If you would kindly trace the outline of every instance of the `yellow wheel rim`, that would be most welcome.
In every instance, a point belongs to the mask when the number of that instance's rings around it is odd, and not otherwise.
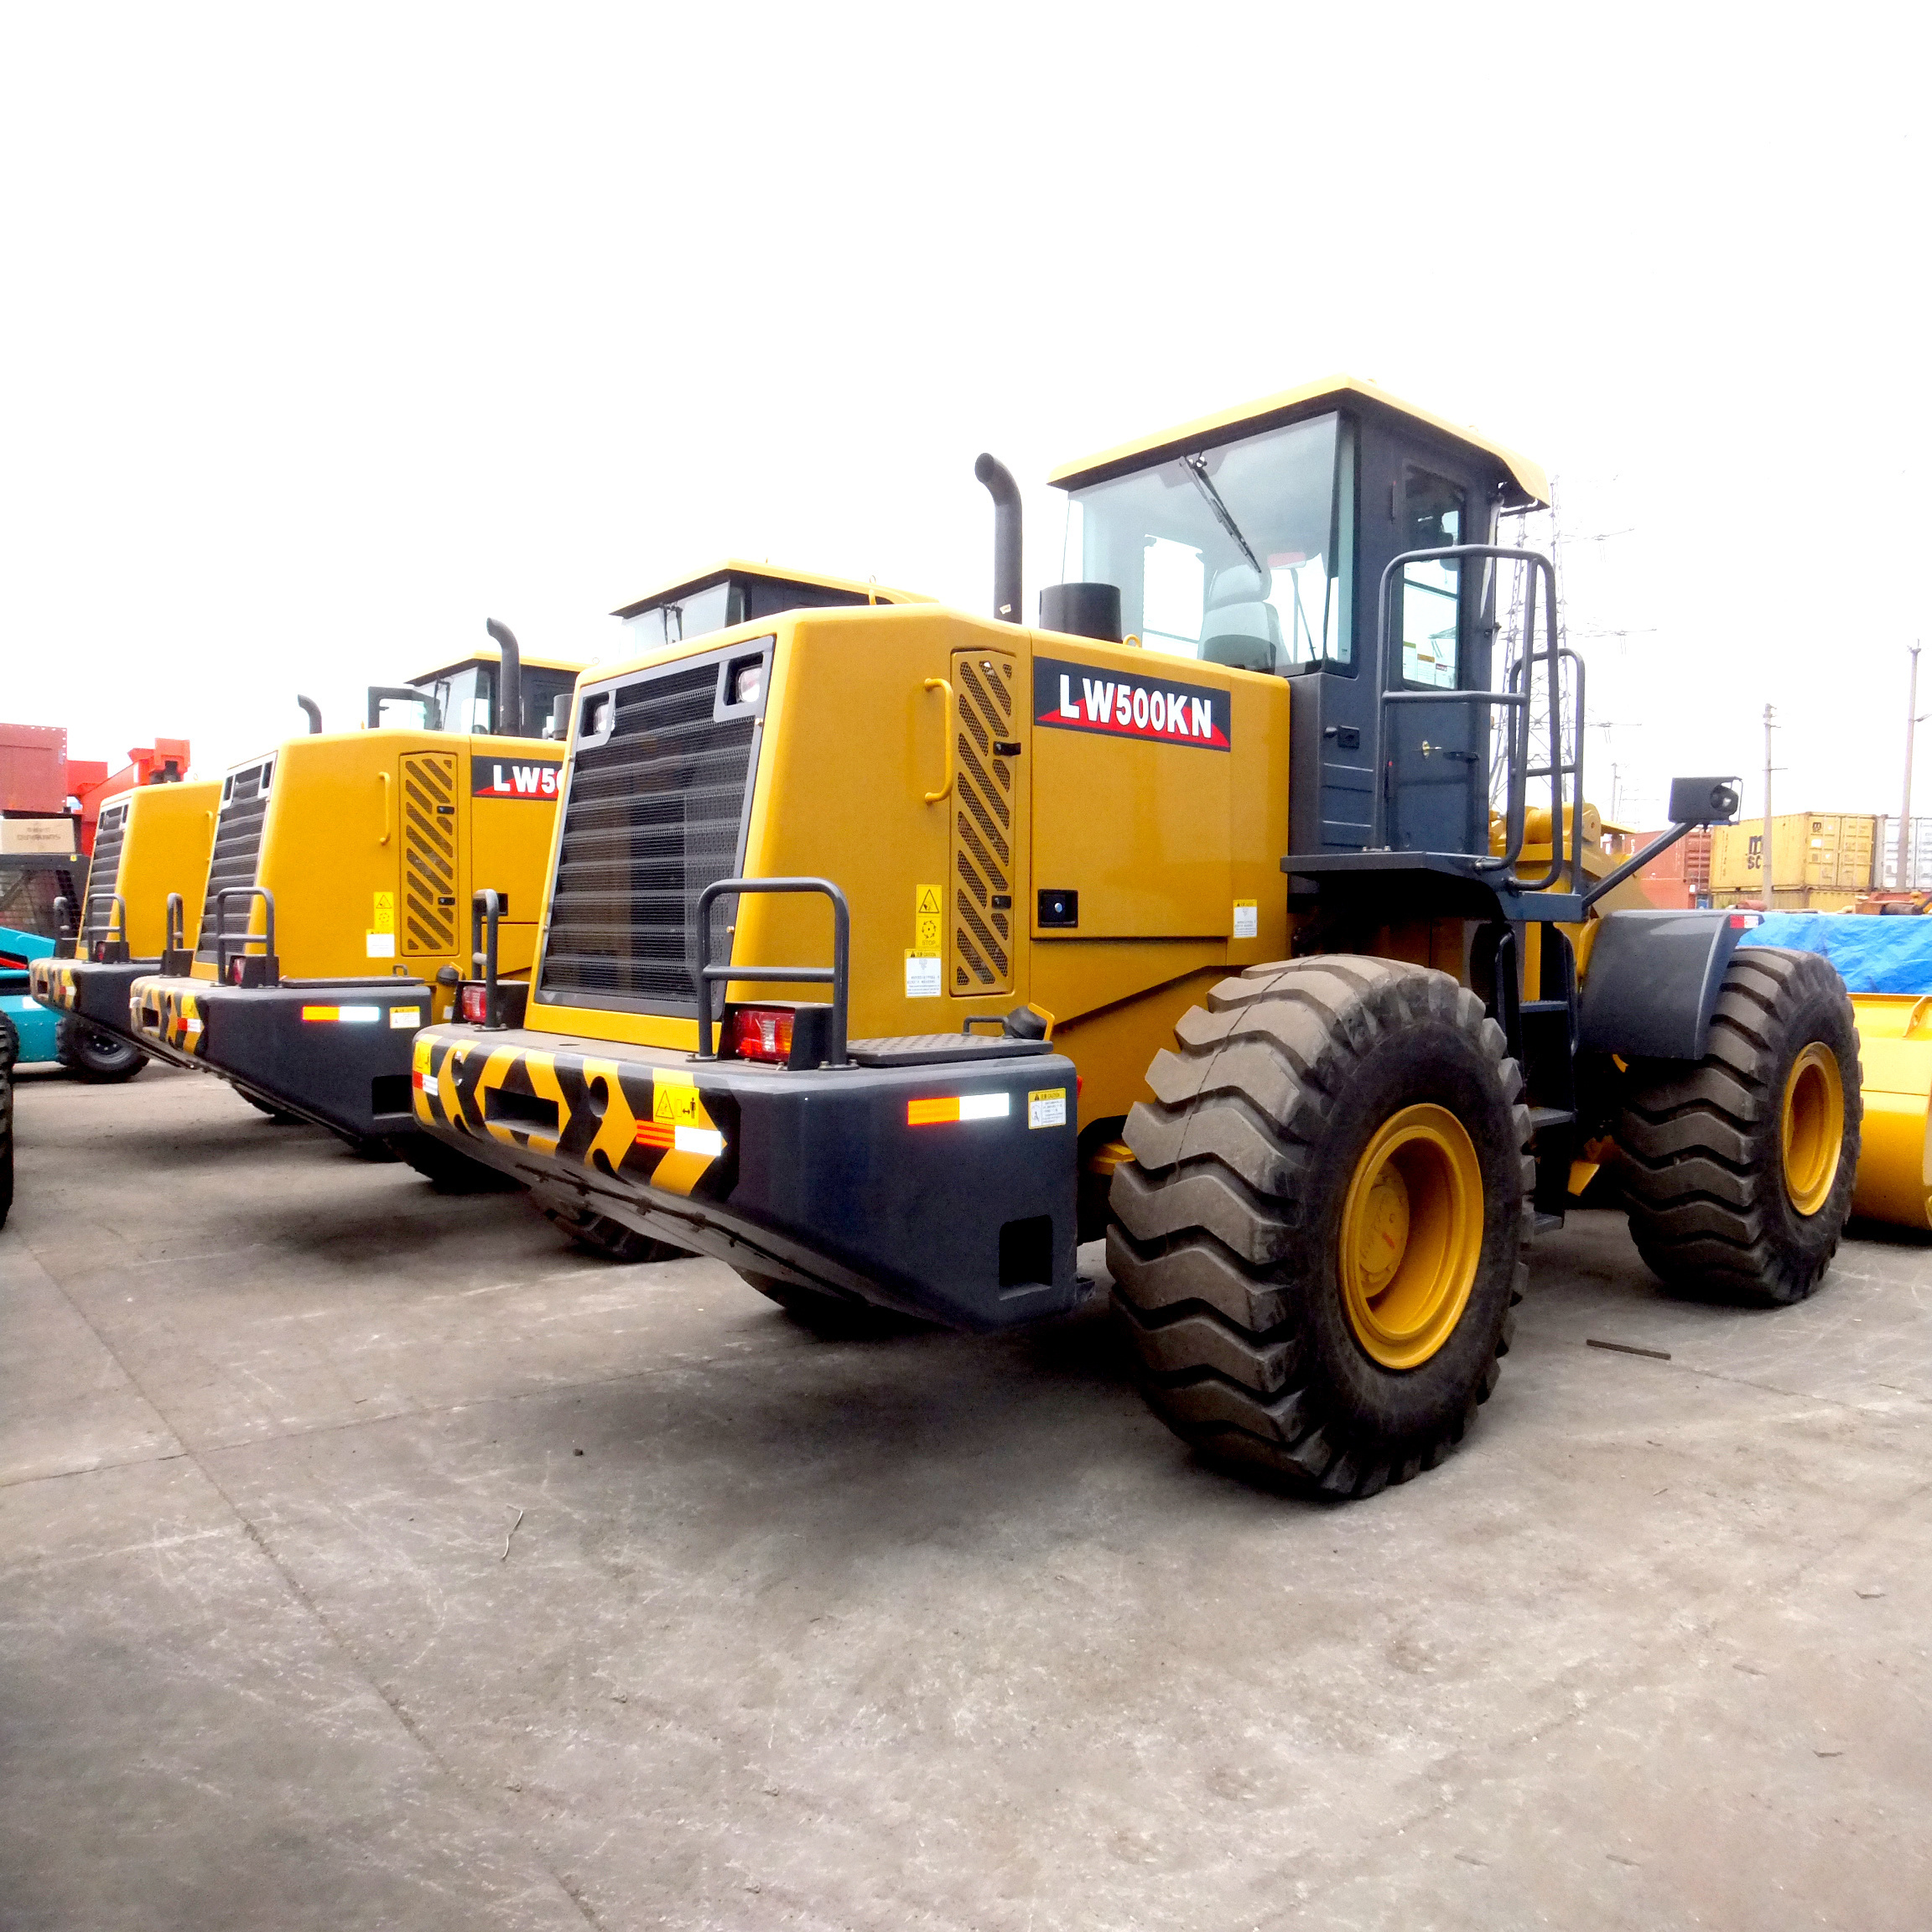
[[[1462,1123],[1444,1107],[1419,1104],[1393,1114],[1374,1136],[1357,1163],[1343,1210],[1339,1258],[1343,1303],[1356,1339],[1373,1360],[1390,1369],[1409,1369],[1426,1363],[1446,1343],[1465,1311],[1480,1262],[1484,1223],[1483,1176],[1474,1145]]]
[[[1784,1084],[1781,1123],[1781,1147],[1784,1187],[1793,1207],[1803,1217],[1816,1213],[1830,1197],[1841,1161],[1845,1128],[1845,1104],[1841,1076],[1836,1056],[1823,1041],[1810,1042],[1797,1057]]]

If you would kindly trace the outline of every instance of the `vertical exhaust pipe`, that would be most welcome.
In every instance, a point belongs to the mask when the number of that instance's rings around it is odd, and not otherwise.
[[[308,718],[309,735],[320,735],[324,730],[320,709],[315,700],[299,693],[295,701]]]
[[[494,727],[497,735],[522,736],[522,715],[520,650],[516,637],[508,627],[492,618],[486,621],[486,632],[501,647],[501,657],[498,686],[497,716]]]
[[[991,495],[995,506],[995,553],[994,599],[995,615],[999,620],[1019,625],[1021,621],[1022,534],[1021,504],[1018,489],[1010,471],[989,453],[982,453],[976,460],[974,475]]]

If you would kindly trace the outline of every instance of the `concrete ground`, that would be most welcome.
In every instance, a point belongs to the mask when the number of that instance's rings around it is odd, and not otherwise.
[[[620,1268],[571,1254],[521,1197],[439,1197],[405,1167],[363,1165],[309,1129],[273,1126],[211,1080],[157,1068],[120,1089],[21,1079],[19,1197],[0,1251],[0,1923],[11,1928],[1098,1928],[1924,1927],[1932,1921],[1932,1250],[1906,1239],[1852,1241],[1818,1297],[1794,1311],[1741,1313],[1662,1298],[1613,1215],[1584,1214],[1542,1247],[1504,1380],[1464,1451],[1413,1485],[1342,1509],[1282,1501],[1197,1464],[1142,1409],[1102,1312],[1009,1338],[820,1343],[710,1262]],[[1587,1348],[1591,1337],[1669,1352],[1667,1362]]]

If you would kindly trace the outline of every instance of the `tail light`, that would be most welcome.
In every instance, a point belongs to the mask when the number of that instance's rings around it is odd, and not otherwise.
[[[231,984],[239,987],[242,984],[244,968],[242,957],[238,956],[229,962],[228,974]]]
[[[795,1016],[789,1008],[735,1007],[726,1016],[724,1032],[725,1053],[730,1057],[784,1064],[790,1061]]]
[[[486,1025],[488,988],[484,984],[466,984],[461,988],[460,1000],[461,1017],[466,1023],[479,1026]]]

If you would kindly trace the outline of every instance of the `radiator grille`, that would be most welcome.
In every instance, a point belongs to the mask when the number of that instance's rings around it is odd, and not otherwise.
[[[197,945],[197,959],[214,963],[220,891],[225,888],[252,886],[257,883],[259,856],[274,764],[273,757],[231,774],[226,782],[217,823]],[[248,932],[257,901],[236,898],[227,904],[226,934],[231,939]]]
[[[688,938],[690,917],[704,888],[735,873],[751,778],[756,721],[749,715],[714,719],[720,666],[715,662],[667,669],[617,688],[612,735],[574,757],[539,992],[552,998],[605,1002],[662,1013],[696,1015],[695,962]],[[712,957],[724,961],[735,901],[722,898],[711,908]]]
[[[976,653],[953,659],[956,719],[956,755],[953,984],[954,993],[965,995],[1010,989],[1014,835],[1014,769],[1010,760],[997,753],[996,742],[1014,737],[1014,664],[1010,657]]]
[[[95,849],[89,870],[86,891],[91,901],[93,893],[109,894],[118,890],[118,872],[132,802],[124,799],[103,808],[96,824]],[[105,897],[96,905],[89,903],[80,932],[86,943],[107,937],[115,916],[111,901]]]
[[[456,949],[456,757],[451,753],[407,754],[402,759],[402,797],[404,833],[404,953],[413,954],[453,954]]]

